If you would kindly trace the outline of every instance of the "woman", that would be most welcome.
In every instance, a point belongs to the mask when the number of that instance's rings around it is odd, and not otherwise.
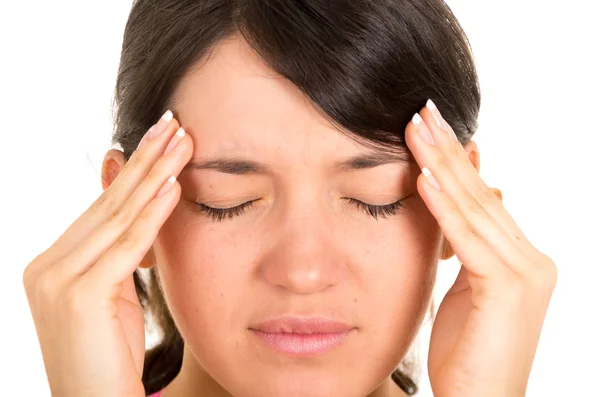
[[[237,396],[402,396],[416,393],[409,373],[398,371],[429,306],[438,261],[456,255],[464,266],[438,310],[432,333],[428,363],[431,385],[436,396],[524,396],[544,317],[557,278],[553,261],[531,245],[502,205],[500,190],[488,188],[479,176],[479,154],[473,140],[480,101],[477,77],[467,38],[449,8],[439,0],[369,1],[225,1],[139,0],[133,5],[125,33],[116,91],[116,128],[113,140],[122,147],[107,152],[102,171],[104,194],[47,250],[34,259],[24,272],[24,283],[36,326],[52,393],[57,396]],[[145,353],[144,314],[152,315],[161,327],[162,341]]]

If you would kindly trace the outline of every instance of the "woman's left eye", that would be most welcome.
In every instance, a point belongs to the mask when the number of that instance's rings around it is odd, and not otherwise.
[[[390,216],[396,215],[403,206],[403,199],[397,201],[393,203],[385,205],[376,205],[368,204],[358,200],[352,198],[344,197],[348,201],[353,204],[356,205],[357,209],[362,210],[376,219],[380,217],[384,219]]]

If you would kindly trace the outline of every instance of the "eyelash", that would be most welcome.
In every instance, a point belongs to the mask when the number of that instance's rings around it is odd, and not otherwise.
[[[366,211],[365,212],[369,215],[376,219],[379,217],[385,219],[389,216],[396,215],[399,211],[404,205],[402,200],[397,201],[397,202],[385,205],[374,205],[368,204],[358,200],[351,198],[345,198],[352,204],[356,205],[357,209]]]
[[[403,206],[403,200],[400,200],[394,203],[383,205],[373,205],[351,198],[343,197],[352,204],[356,205],[357,209],[365,211],[369,215],[376,219],[379,217],[385,219],[389,216],[396,215]],[[231,208],[215,208],[207,206],[201,203],[196,203],[200,211],[211,217],[214,222],[220,222],[227,218],[231,219],[235,216],[241,215],[245,210],[253,205],[256,200],[253,200]]]
[[[230,220],[235,216],[241,215],[245,210],[253,205],[256,200],[247,202],[235,207],[229,208],[222,208],[224,209],[210,207],[205,205],[201,203],[195,203],[198,205],[198,209],[212,218],[213,222],[222,222],[227,216]]]

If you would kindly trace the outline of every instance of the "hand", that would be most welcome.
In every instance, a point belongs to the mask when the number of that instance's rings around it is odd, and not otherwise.
[[[54,397],[92,397],[96,396],[143,397],[146,393],[141,380],[145,353],[144,320],[143,312],[134,287],[133,273],[150,248],[159,230],[179,201],[181,190],[178,182],[169,183],[169,177],[178,175],[192,156],[192,140],[187,134],[182,137],[174,136],[179,124],[171,118],[173,113],[168,112],[151,130],[163,131],[159,136],[144,140],[115,180],[104,192],[66,231],[51,247],[36,257],[26,268],[23,274],[23,281],[36,329],[51,391]],[[180,142],[171,153],[162,155],[172,137]]]
[[[462,264],[458,277],[442,301],[433,326],[428,361],[429,376],[435,396],[485,397],[490,396],[524,396],[543,322],[557,278],[556,266],[550,258],[532,246],[503,206],[500,198],[482,181],[463,147],[456,139],[453,131],[432,102],[420,112],[421,123],[416,116],[406,129],[407,144],[421,168],[428,168],[442,190],[434,188],[423,173],[417,180],[418,190],[429,209],[438,222],[446,239]],[[422,138],[421,132],[430,131],[435,144],[431,144]]]

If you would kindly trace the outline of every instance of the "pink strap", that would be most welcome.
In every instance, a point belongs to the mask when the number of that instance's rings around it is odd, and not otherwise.
[[[160,391],[149,396],[150,397],[160,397],[164,389],[162,390],[160,390]]]

